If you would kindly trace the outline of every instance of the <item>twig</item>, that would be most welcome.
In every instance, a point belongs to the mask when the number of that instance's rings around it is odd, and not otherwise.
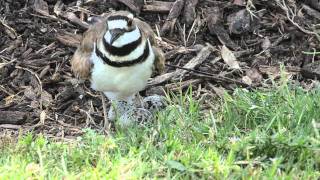
[[[186,41],[188,42],[191,34],[195,27],[195,26],[197,19],[196,17],[189,31]],[[195,34],[198,32],[194,31],[194,35]]]
[[[86,124],[87,128],[90,124],[92,124],[96,127],[98,127],[94,121],[91,115],[89,114],[91,113],[82,109],[79,109],[79,111],[85,113],[86,115]]]
[[[14,59],[8,62],[0,63],[0,69],[7,65],[11,64],[17,60],[18,59]],[[0,57],[1,59],[1,55]]]
[[[4,18],[0,20],[0,22],[5,28],[6,26],[5,32],[11,37],[9,38],[15,39],[18,35],[15,30],[16,29],[14,29],[5,23],[5,18]]]
[[[281,3],[280,0],[276,0],[277,3],[284,12],[285,10],[286,15],[288,20],[301,31],[307,34],[312,35],[316,35],[316,33],[305,29],[300,26],[300,25],[295,22],[294,21],[295,15],[296,17],[295,13],[293,13],[292,9],[291,9],[286,5],[285,0],[281,0],[283,1]]]
[[[9,124],[2,124],[1,123],[0,128],[8,129],[12,129],[19,130],[21,127],[21,125]]]

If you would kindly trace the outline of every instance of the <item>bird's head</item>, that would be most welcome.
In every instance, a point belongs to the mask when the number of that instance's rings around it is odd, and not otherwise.
[[[129,42],[132,38],[134,39],[135,37],[130,37],[133,36],[140,36],[140,32],[138,28],[134,22],[134,18],[133,14],[130,13],[125,11],[119,11],[115,13],[114,13],[108,17],[106,22],[107,24],[107,30],[105,36],[106,39],[109,44],[112,45],[123,36],[126,35],[126,38]],[[124,44],[124,42],[119,42],[116,44]]]

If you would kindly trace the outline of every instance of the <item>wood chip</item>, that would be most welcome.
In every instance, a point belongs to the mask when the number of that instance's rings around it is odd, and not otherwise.
[[[184,8],[183,19],[187,26],[193,25],[192,24],[194,21],[196,17],[196,10],[195,10],[198,3],[198,0],[186,0]]]
[[[245,6],[246,5],[246,1],[244,0],[234,0],[233,3],[234,4],[240,6]]]
[[[27,118],[27,115],[29,115],[25,112],[15,111],[0,111],[0,124],[12,124],[19,125],[24,123]]]
[[[320,61],[317,61],[306,65],[301,69],[301,73],[304,77],[309,78],[313,78],[311,79],[315,78],[320,79]]]
[[[21,125],[7,124],[0,124],[0,128],[10,129],[14,129],[17,130],[21,128]]]
[[[320,10],[320,5],[319,0],[305,0],[305,2],[309,5],[311,5],[309,6],[315,9]]]
[[[234,34],[241,34],[245,33],[250,32],[252,28],[251,25],[251,18],[252,18],[249,13],[246,9],[243,9],[239,11],[228,16],[227,20],[229,25],[229,32],[233,33]]]
[[[302,6],[305,11],[308,15],[312,16],[317,19],[320,20],[320,12],[319,12],[316,10],[311,8],[311,7],[304,4]]]
[[[50,14],[49,15],[49,10],[47,2],[43,0],[35,0],[34,3],[34,8],[35,12],[39,13],[40,14],[45,16],[49,16]]]
[[[146,12],[159,13],[168,13],[171,9],[174,3],[173,2],[157,1],[151,1],[151,3],[150,4],[146,4],[142,7],[142,11]]]
[[[207,21],[208,27],[210,34],[215,35],[216,35],[221,43],[234,50],[240,49],[240,47],[233,42],[230,37],[228,33],[224,28],[222,24],[222,19],[223,19],[221,10],[217,7],[214,7],[207,10]]]
[[[167,34],[170,30],[170,34],[172,34],[173,29],[177,19],[180,15],[184,6],[185,1],[183,0],[176,0],[172,6],[171,10],[170,10],[169,14],[165,23],[161,29],[161,35]]]
[[[89,24],[85,22],[80,19],[72,12],[64,12],[66,13],[62,13],[62,16],[67,19],[73,23],[78,25],[84,29],[88,29],[89,28]]]
[[[125,5],[131,10],[136,13],[139,14],[143,5],[144,1],[142,0],[115,0]]]

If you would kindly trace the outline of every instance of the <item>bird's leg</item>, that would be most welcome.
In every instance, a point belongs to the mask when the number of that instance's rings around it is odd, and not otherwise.
[[[107,113],[106,109],[106,105],[105,98],[104,94],[101,92],[101,96],[103,109],[104,117],[104,129],[108,132],[110,128],[110,126]]]
[[[108,98],[111,103],[108,113],[108,116],[107,116],[110,121],[115,121],[116,119],[117,114],[118,98],[117,93],[111,92],[104,92],[104,95]]]

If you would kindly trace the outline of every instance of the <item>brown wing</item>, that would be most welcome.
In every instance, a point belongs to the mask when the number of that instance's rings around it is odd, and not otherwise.
[[[82,79],[87,79],[89,78],[92,64],[91,65],[90,58],[91,54],[94,48],[94,43],[96,39],[102,36],[106,30],[105,20],[104,19],[101,21],[96,23],[87,30],[83,35],[81,42],[79,46],[75,52],[70,62],[71,64],[71,69],[75,75],[76,76]]]
[[[156,36],[154,32],[150,26],[146,23],[142,21],[139,19],[135,18],[134,20],[135,22],[142,31],[149,39],[153,49],[156,59],[155,57],[154,67],[156,71],[157,72],[153,74],[161,74],[164,72],[165,62],[165,58],[164,54],[160,48],[158,47],[155,36]]]
[[[143,33],[144,35],[145,33],[146,37],[148,37],[152,45],[157,45],[155,37],[156,36],[154,32],[150,26],[150,25],[145,22],[144,22],[137,18],[134,18],[134,21]]]
[[[154,66],[156,73],[154,74],[160,74],[164,73],[165,63],[165,58],[164,54],[160,48],[154,46],[152,47],[155,54],[155,59]]]

